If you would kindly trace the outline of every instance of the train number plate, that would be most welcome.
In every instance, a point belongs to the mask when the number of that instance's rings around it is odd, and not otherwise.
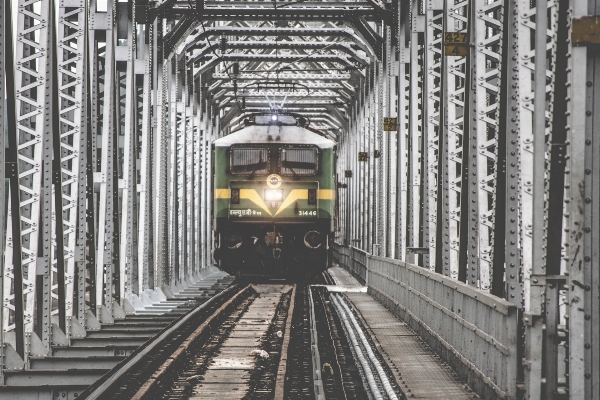
[[[317,215],[317,211],[315,210],[313,211],[299,211],[299,215],[302,216],[315,216]]]

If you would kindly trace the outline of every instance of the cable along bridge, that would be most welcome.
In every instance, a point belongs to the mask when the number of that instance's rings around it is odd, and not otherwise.
[[[383,375],[374,381],[382,396],[409,395],[427,384],[414,385],[400,367],[403,355],[385,353],[386,331],[416,335],[454,379],[482,398],[595,399],[600,397],[600,128],[600,3],[596,0],[378,0],[356,1],[0,0],[0,296],[0,398],[74,398],[124,360],[129,360],[185,317],[231,285],[234,278],[215,268],[213,141],[244,127],[252,113],[285,113],[303,115],[303,125],[336,142],[335,233],[328,248],[335,262],[365,287],[369,294],[317,295],[317,325],[330,329],[323,357],[333,362],[336,347],[366,361],[367,346],[351,347],[350,334],[376,342]],[[362,393],[360,373],[335,380],[336,369],[323,390],[345,388],[358,399]],[[390,312],[387,320],[361,319],[364,333],[351,320],[360,308]]]

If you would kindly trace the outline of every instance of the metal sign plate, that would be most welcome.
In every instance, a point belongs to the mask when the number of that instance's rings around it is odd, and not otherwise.
[[[383,126],[383,130],[386,131],[396,131],[397,129],[397,118],[393,118],[387,117],[388,118],[384,118]]]

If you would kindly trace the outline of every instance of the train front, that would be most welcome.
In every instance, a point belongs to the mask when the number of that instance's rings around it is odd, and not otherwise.
[[[335,143],[303,126],[305,119],[287,115],[257,115],[248,119],[244,128],[214,142],[214,209],[216,238],[214,256],[223,270],[239,276],[305,276],[317,273],[325,269],[330,261],[335,209]]]

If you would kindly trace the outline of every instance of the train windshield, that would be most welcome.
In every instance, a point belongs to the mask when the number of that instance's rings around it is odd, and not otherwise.
[[[281,175],[305,176],[316,175],[318,168],[318,156],[316,148],[283,148],[281,151]]]
[[[231,151],[231,170],[233,174],[244,175],[265,175],[269,170],[269,165],[268,152],[267,148],[256,148],[234,147]]]

